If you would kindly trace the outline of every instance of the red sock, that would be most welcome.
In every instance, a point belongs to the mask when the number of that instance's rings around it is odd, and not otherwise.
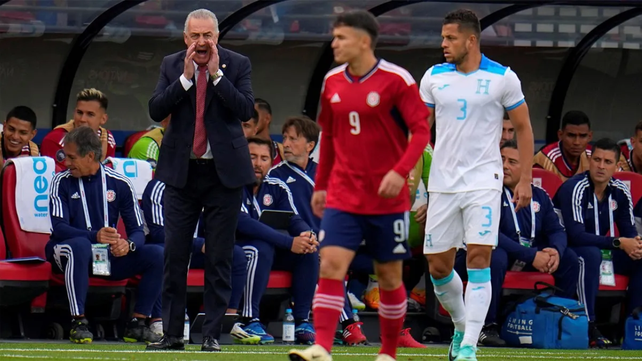
[[[314,324],[316,335],[316,344],[322,346],[330,353],[334,340],[335,333],[341,310],[343,309],[345,300],[344,291],[344,282],[341,280],[336,280],[320,278],[318,282],[318,287],[313,302]]]
[[[386,354],[396,359],[396,351],[398,343],[398,339],[401,331],[406,313],[407,306],[406,291],[403,283],[400,287],[392,291],[386,291],[380,288],[380,300],[378,313],[379,313],[380,326],[382,343],[380,354]]]

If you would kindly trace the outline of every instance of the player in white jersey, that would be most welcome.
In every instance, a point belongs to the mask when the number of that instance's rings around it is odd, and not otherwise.
[[[431,113],[431,122],[436,121],[436,141],[431,168],[431,178],[428,186],[430,203],[428,209],[424,247],[436,296],[451,316],[456,329],[449,352],[449,360],[476,360],[476,346],[491,299],[490,264],[492,249],[497,245],[503,170],[498,143],[501,137],[503,112],[507,111],[516,131],[521,164],[531,164],[533,155],[533,136],[527,107],[518,77],[513,71],[485,57],[479,47],[481,28],[477,17],[471,10],[456,10],[446,15],[442,29],[442,46],[447,63],[433,66],[425,74],[420,85],[420,92],[425,103],[435,111]],[[522,178],[515,191],[516,209],[527,206],[531,198],[531,166],[522,168]],[[456,251],[465,245],[467,249],[468,282],[464,307],[462,279],[453,270]]]

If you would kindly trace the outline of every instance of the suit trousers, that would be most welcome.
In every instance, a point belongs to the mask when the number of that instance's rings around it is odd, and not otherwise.
[[[204,284],[204,303],[205,319],[203,325],[203,335],[219,339],[221,333],[222,323],[231,295],[231,269],[238,215],[241,206],[242,188],[231,189],[226,187],[221,183],[213,160],[190,160],[186,186],[181,189],[166,184],[164,198],[165,237],[164,260],[164,280],[162,298],[162,309],[164,335],[182,338],[186,300],[188,266],[192,250],[193,234],[202,210],[205,227]]]

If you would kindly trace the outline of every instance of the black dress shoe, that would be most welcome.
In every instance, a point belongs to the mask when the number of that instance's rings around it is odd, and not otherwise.
[[[179,338],[171,336],[163,336],[160,341],[148,344],[145,350],[184,350],[185,348],[182,338]]]
[[[218,340],[210,336],[206,336],[204,339],[201,349],[201,351],[213,352],[217,352],[221,351],[221,348],[219,344]]]

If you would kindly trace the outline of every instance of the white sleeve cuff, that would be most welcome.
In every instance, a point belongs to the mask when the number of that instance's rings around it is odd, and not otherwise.
[[[193,83],[192,81],[187,79],[184,75],[181,75],[179,79],[183,87],[186,91],[190,89],[192,87]]]
[[[216,86],[220,81],[223,76],[223,73],[220,68],[217,72],[218,77],[213,81],[213,85]]]

